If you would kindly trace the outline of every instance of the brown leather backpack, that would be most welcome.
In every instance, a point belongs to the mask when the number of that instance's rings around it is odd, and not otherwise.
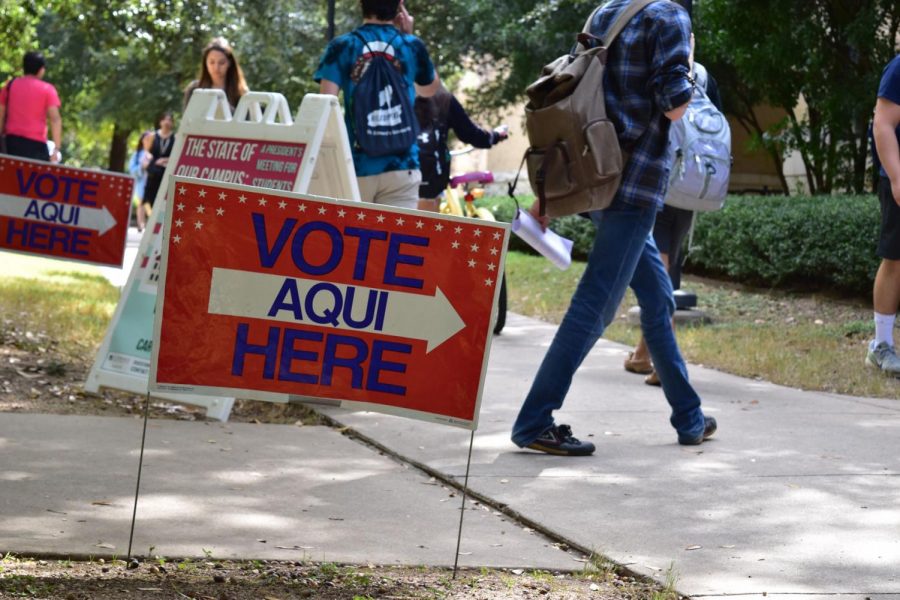
[[[608,207],[618,189],[625,161],[613,123],[607,118],[603,88],[603,75],[609,48],[617,36],[634,15],[655,0],[632,0],[613,24],[601,44],[588,49],[591,40],[601,41],[590,33],[591,22],[602,6],[597,8],[587,20],[574,53],[563,55],[545,66],[540,77],[526,89],[529,100],[525,108],[525,123],[530,146],[525,155],[530,183],[540,202],[540,214],[555,217],[602,209]]]

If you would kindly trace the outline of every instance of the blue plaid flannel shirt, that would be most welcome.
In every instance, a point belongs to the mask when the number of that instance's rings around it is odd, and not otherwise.
[[[632,156],[625,168],[616,199],[635,205],[662,208],[668,182],[670,166],[667,149],[670,120],[663,114],[686,103],[692,96],[693,85],[689,75],[689,61],[691,23],[686,11],[673,2],[663,0],[652,3],[640,11],[619,34],[609,51],[604,78],[605,102],[608,116],[615,125],[621,148]],[[612,0],[597,13],[591,25],[591,32],[602,39],[617,17],[630,0]]]

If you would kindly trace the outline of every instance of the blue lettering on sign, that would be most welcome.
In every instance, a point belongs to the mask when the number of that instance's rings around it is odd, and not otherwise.
[[[321,342],[324,334],[292,329],[287,329],[285,333],[283,350],[280,358],[279,369],[279,379],[292,382],[314,384],[318,382],[315,374],[294,372],[292,368],[294,361],[305,361],[315,364],[318,358],[318,353],[308,350],[303,350],[297,347],[297,343],[302,341]]]
[[[305,300],[305,308],[309,319],[314,323],[322,325],[327,324],[331,324],[336,327],[340,325],[338,317],[343,307],[343,302],[340,289],[336,285],[326,282],[321,282],[312,286]],[[315,308],[315,301],[317,296],[323,291],[331,295],[330,309],[327,305],[321,312],[317,312]],[[328,297],[324,300],[328,304]]]
[[[385,271],[384,282],[388,284],[397,285],[419,289],[423,288],[424,280],[402,277],[396,274],[397,266],[401,264],[420,266],[424,263],[424,257],[416,255],[402,254],[399,247],[404,244],[423,246],[428,246],[429,240],[423,237],[400,234],[395,234],[390,239],[386,266]]]
[[[359,247],[354,267],[353,279],[358,280],[364,280],[369,253],[371,240],[386,240],[388,236],[387,232],[379,230],[370,230],[353,227],[348,227],[344,230],[346,235],[360,238]]]
[[[273,246],[270,248],[267,241],[264,216],[253,212],[252,219],[261,265],[266,268],[270,268],[274,266],[293,229],[298,220],[290,218],[285,220]]]
[[[319,282],[311,286],[305,297],[301,298],[297,280],[293,278],[286,278],[278,292],[266,316],[278,318],[280,311],[288,311],[295,321],[304,321],[304,312],[307,320],[314,324],[338,327],[342,324],[354,329],[366,329],[374,324],[374,331],[383,331],[389,292],[376,290],[367,290],[368,294],[362,293],[354,286],[347,286],[345,292],[340,286],[327,282]]]
[[[10,219],[8,222],[5,240],[6,245],[10,247],[19,247],[36,250],[55,251],[74,256],[89,256],[89,247],[93,232],[86,230],[75,230],[60,226]]]
[[[319,222],[308,222],[299,228],[295,234],[292,244],[291,253],[294,263],[302,272],[314,275],[325,275],[335,270],[339,264],[343,254],[343,239],[337,228],[327,223]],[[321,265],[313,265],[306,261],[303,250],[304,244],[308,236],[315,231],[320,231],[326,234],[330,240],[331,253],[328,259]]]
[[[325,348],[325,356],[331,357],[331,361],[323,364],[321,384],[331,386],[335,368],[347,368],[350,372],[352,389],[363,389],[364,368],[362,363],[367,359],[369,351],[365,341],[354,337],[334,334],[328,336]],[[350,348],[354,351],[351,356],[339,356],[341,347]]]
[[[288,245],[288,240],[293,235],[290,245],[290,257],[295,267],[302,273],[318,276],[328,275],[337,269],[344,260],[350,260],[353,267],[352,278],[357,281],[365,280],[371,251],[375,243],[387,243],[385,264],[381,279],[383,284],[419,289],[424,288],[424,279],[409,276],[409,267],[423,268],[425,260],[424,256],[410,252],[410,246],[429,247],[428,237],[388,232],[383,230],[346,227],[342,231],[329,223],[318,221],[310,221],[299,226],[298,220],[293,218],[285,219],[271,245],[267,233],[265,215],[254,212],[251,216],[261,267],[269,269],[273,268]],[[321,264],[310,264],[304,251],[308,247],[315,247],[317,251],[326,253],[326,257]],[[355,255],[347,251],[344,236],[358,238]],[[408,266],[403,276],[399,272],[402,266]]]
[[[267,314],[270,317],[276,317],[281,310],[286,310],[291,311],[295,320],[302,320],[301,302],[299,296],[296,279],[288,278],[284,282],[273,304]]]
[[[34,195],[41,199],[47,200],[52,199],[68,203],[75,203],[90,206],[97,206],[95,199],[99,188],[99,182],[79,179],[75,177],[63,175],[58,176],[51,173],[37,173],[33,171],[29,173],[27,179],[23,176],[23,171],[20,169],[16,171],[16,176],[20,194],[24,196]]]
[[[388,353],[408,356],[412,354],[411,344],[381,340],[368,341],[354,336],[334,333],[326,334],[276,326],[270,326],[262,344],[250,343],[250,323],[239,323],[236,332],[231,374],[235,377],[243,377],[247,371],[259,370],[261,357],[261,374],[263,379],[329,386],[336,385],[337,373],[345,373],[351,388],[403,396],[406,392],[405,386],[383,381],[386,374],[394,373],[402,375],[406,373],[407,365],[399,359],[389,359]],[[297,363],[305,364],[306,370],[298,370]]]
[[[62,205],[51,202],[40,202],[36,200],[32,200],[26,210],[24,217],[31,217],[53,223],[58,223],[77,226],[79,222],[80,207],[66,205]]]

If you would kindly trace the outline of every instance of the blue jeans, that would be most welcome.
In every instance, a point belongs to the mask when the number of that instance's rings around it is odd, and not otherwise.
[[[671,283],[651,234],[656,216],[656,208],[630,205],[617,199],[608,209],[591,213],[597,229],[594,243],[585,271],[551,345],[542,363],[513,427],[512,441],[521,447],[527,446],[554,424],[552,412],[562,406],[575,372],[605,329],[613,320],[628,285],[635,291],[641,311],[641,327],[666,398],[672,409],[670,421],[680,437],[695,438],[703,433],[705,424],[699,397],[688,381],[687,368],[678,348],[671,322],[675,308]]]

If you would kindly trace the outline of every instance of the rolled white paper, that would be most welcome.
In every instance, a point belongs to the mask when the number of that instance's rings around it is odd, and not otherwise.
[[[573,241],[563,237],[550,230],[542,230],[540,224],[529,212],[517,208],[517,213],[512,222],[512,231],[557,267],[562,270],[566,270],[571,265],[571,252],[573,245]]]

